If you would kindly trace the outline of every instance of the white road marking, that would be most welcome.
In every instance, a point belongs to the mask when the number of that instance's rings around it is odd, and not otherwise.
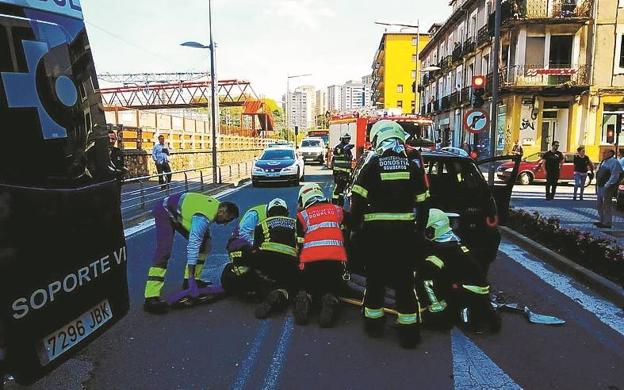
[[[547,269],[543,263],[531,259],[527,253],[519,247],[513,244],[502,242],[498,250],[510,258],[571,299],[579,304],[586,310],[593,314],[602,322],[617,332],[624,336],[624,318],[621,313],[621,309],[612,303],[590,295],[582,291],[575,287],[572,279],[567,276],[553,272]]]
[[[479,348],[467,337],[458,329],[455,328],[451,332],[451,343],[453,358],[453,369],[454,389],[458,390],[485,389],[523,389],[497,365]]]

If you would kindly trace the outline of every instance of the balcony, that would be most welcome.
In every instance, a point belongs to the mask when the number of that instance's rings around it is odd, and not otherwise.
[[[563,21],[560,19],[590,18],[594,0],[513,0],[508,2],[503,5],[502,15],[503,20],[536,19],[556,19],[556,21]]]
[[[568,64],[562,65],[551,65],[547,67],[543,65],[534,65],[512,66],[504,76],[503,82],[505,87],[546,87],[550,86],[565,87],[589,86],[590,67],[587,65],[573,67]]]
[[[422,77],[422,85],[427,85],[429,83],[430,79],[429,73],[424,73]]]
[[[442,72],[451,68],[453,63],[451,54],[441,59],[441,61],[438,66],[440,67]]]
[[[464,43],[463,47],[462,56],[464,57],[468,56],[475,51],[476,47],[476,45],[472,37],[468,37]]]
[[[450,96],[450,106],[451,108],[455,108],[459,107],[460,103],[460,95],[458,91],[454,91]]]
[[[450,104],[450,96],[448,95],[446,96],[445,96],[441,99],[441,103],[440,107],[441,111],[445,111],[450,109],[451,105]]]
[[[478,31],[477,42],[477,46],[481,47],[482,46],[491,43],[491,39],[493,34],[490,33],[490,30],[488,25],[487,25],[483,27]]]
[[[452,53],[452,61],[454,62],[458,62],[462,60],[462,45],[456,42],[453,50]]]
[[[461,105],[470,103],[470,99],[471,89],[470,87],[465,87],[463,88],[462,88],[460,96],[460,103]]]

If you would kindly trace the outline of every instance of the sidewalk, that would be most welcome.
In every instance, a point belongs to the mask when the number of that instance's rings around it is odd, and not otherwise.
[[[543,217],[558,217],[562,227],[573,228],[583,231],[589,232],[596,237],[616,240],[619,246],[624,247],[624,213],[616,209],[614,200],[613,229],[599,229],[592,224],[598,220],[598,214],[596,208],[596,200],[595,189],[593,185],[586,188],[583,201],[573,201],[573,185],[561,185],[557,187],[557,193],[555,199],[551,201],[545,201],[545,189],[543,185],[533,185],[527,186],[515,185],[511,200],[511,207],[520,208],[530,212],[536,211]]]

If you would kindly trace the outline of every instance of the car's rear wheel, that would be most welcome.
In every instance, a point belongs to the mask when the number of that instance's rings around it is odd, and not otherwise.
[[[533,181],[533,177],[530,173],[526,172],[522,172],[518,177],[518,180],[520,184],[525,185],[530,185]]]

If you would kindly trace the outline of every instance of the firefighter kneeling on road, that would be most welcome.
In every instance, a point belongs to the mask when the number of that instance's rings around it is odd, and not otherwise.
[[[267,218],[261,222],[255,229],[254,236],[254,245],[248,263],[250,270],[244,275],[250,275],[250,278],[238,278],[232,271],[228,273],[234,277],[229,277],[230,283],[246,282],[250,285],[238,287],[239,290],[254,291],[259,297],[263,297],[264,301],[256,308],[255,313],[256,318],[263,319],[268,317],[273,313],[282,311],[287,308],[290,296],[295,294],[297,288],[298,266],[296,246],[296,219],[290,218],[286,202],[278,197],[268,204]]]
[[[487,329],[493,332],[499,331],[501,326],[501,318],[490,304],[489,287],[485,273],[468,248],[463,245],[451,229],[448,216],[440,209],[430,209],[425,236],[430,244],[429,256],[419,265],[417,274],[418,278],[417,289],[422,302],[428,304],[427,310],[423,314],[423,320],[425,325],[437,328],[448,329],[454,325],[463,322],[467,322],[471,330],[480,333]]]
[[[145,299],[144,310],[156,314],[165,312],[168,308],[168,303],[160,298],[169,259],[171,255],[174,237],[176,231],[188,239],[187,250],[187,264],[184,275],[183,289],[187,289],[189,285],[189,279],[195,279],[198,287],[206,287],[207,283],[199,280],[207,256],[210,250],[210,224],[214,222],[219,225],[226,224],[237,218],[239,214],[238,207],[232,202],[220,202],[212,197],[197,193],[188,192],[170,196],[157,203],[152,212],[155,218],[156,240],[156,251],[154,256],[153,265],[149,270],[148,277],[145,288]],[[201,294],[197,299],[186,297],[182,298],[178,303],[185,306],[191,306],[195,304],[210,301],[213,297]]]
[[[352,164],[353,156],[351,150],[354,145],[349,144],[351,137],[348,133],[341,136],[341,142],[333,149],[332,158],[332,164],[334,184],[334,188],[332,196],[332,203],[343,206],[344,201],[344,190],[348,184],[352,168]]]
[[[267,218],[268,210],[268,204],[260,204],[249,209],[244,213],[238,225],[234,230],[226,245],[230,261],[224,269],[221,278],[221,282],[223,287],[228,293],[237,295],[242,298],[258,298],[255,289],[253,288],[255,277],[249,266],[252,255],[254,239],[254,233],[257,226]]]
[[[300,325],[308,324],[312,303],[320,303],[321,307],[319,321],[320,327],[329,327],[333,326],[337,318],[340,303],[338,297],[344,286],[345,282],[347,254],[345,249],[343,233],[341,229],[344,217],[342,208],[332,204],[326,199],[320,187],[316,184],[307,184],[301,188],[298,198],[299,211],[297,217],[297,238],[299,245],[300,290],[296,298],[294,314],[296,323]]]
[[[422,171],[415,161],[408,159],[405,148],[405,132],[399,124],[393,121],[381,120],[374,125],[370,131],[375,133],[375,154],[362,169],[352,189],[352,226],[357,227],[362,226],[362,240],[366,281],[366,289],[364,299],[364,329],[372,337],[382,337],[384,328],[384,299],[386,286],[394,286],[396,294],[396,308],[399,314],[397,320],[400,343],[404,348],[414,348],[420,339],[419,324],[421,323],[418,298],[414,290],[415,280],[414,273],[415,263],[413,254],[422,250],[424,239],[418,240],[424,233],[428,212],[428,193]]]

